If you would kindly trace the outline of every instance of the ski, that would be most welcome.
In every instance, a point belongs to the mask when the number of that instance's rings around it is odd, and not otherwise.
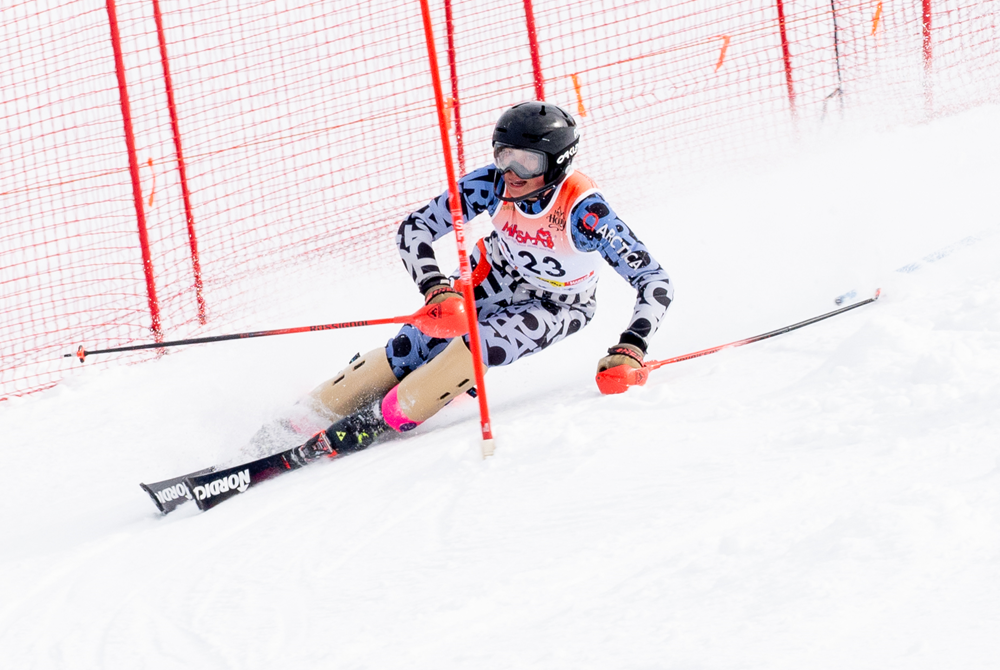
[[[167,514],[188,500],[193,500],[201,511],[208,510],[222,502],[242,493],[259,483],[288,471],[298,469],[323,458],[333,458],[365,449],[388,429],[378,409],[380,403],[376,402],[366,409],[339,420],[324,431],[319,432],[298,446],[234,466],[218,466],[153,484],[139,484],[149,494],[162,514]]]
[[[187,501],[193,500],[201,511],[207,510],[261,482],[288,471],[298,469],[322,458],[332,458],[338,456],[325,433],[321,432],[303,444],[271,455],[230,467],[211,467],[177,477],[150,484],[140,483],[140,487],[148,493],[161,514],[168,514]]]
[[[140,487],[149,495],[161,514],[167,514],[173,511],[180,505],[194,499],[184,481],[189,477],[202,475],[213,472],[215,468],[211,467],[188,474],[149,484],[140,483]]]
[[[262,482],[289,471],[298,469],[323,458],[333,458],[339,455],[330,442],[325,432],[321,432],[302,445],[252,461],[231,467],[201,474],[188,475],[183,481],[200,510],[206,511]]]

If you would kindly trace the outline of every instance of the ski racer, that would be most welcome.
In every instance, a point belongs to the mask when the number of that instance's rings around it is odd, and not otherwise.
[[[656,332],[673,297],[671,279],[638,238],[616,214],[590,178],[572,168],[580,137],[575,119],[560,107],[544,102],[523,102],[502,113],[492,135],[494,162],[459,179],[463,217],[467,220],[488,211],[495,229],[477,243],[470,256],[482,351],[487,368],[505,366],[544,349],[581,329],[593,318],[596,307],[595,293],[601,265],[608,263],[638,292],[632,317],[619,340],[598,363],[598,372],[618,366],[641,367],[649,338]],[[345,369],[316,388],[306,400],[310,410],[332,424],[301,446],[305,452],[345,453],[364,449],[385,432],[408,432],[432,416],[456,396],[473,388],[475,376],[467,336],[448,339],[434,338],[407,324],[386,344],[352,360]],[[404,265],[428,304],[460,299],[457,270],[449,279],[438,267],[432,243],[453,230],[447,191],[404,219],[395,237]]]

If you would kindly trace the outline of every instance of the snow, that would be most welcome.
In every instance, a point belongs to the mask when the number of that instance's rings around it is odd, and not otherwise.
[[[645,386],[619,396],[600,396],[593,381],[594,366],[631,314],[632,292],[612,271],[605,272],[596,322],[561,345],[487,377],[498,451],[485,462],[479,456],[477,404],[464,397],[408,436],[271,481],[202,515],[190,504],[162,518],[137,485],[238,458],[251,433],[341,367],[354,352],[378,347],[394,330],[386,327],[258,339],[177,350],[152,363],[88,371],[49,391],[2,404],[0,426],[6,467],[0,524],[0,647],[5,668],[90,668],[983,668],[1000,666],[1000,237],[997,233],[1000,108],[989,106],[927,124],[880,133],[842,130],[695,189],[659,189],[610,199],[673,275],[678,297],[649,353],[656,360],[752,336],[835,309],[833,298],[855,289],[860,300],[883,288],[880,301],[780,337],[659,369]],[[403,314],[419,306],[406,274],[396,267],[384,277],[357,277],[332,289],[321,278],[304,286],[291,323],[262,321],[261,328]]]

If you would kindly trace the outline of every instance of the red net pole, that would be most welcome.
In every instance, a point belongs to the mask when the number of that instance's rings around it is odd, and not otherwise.
[[[922,27],[924,64],[925,69],[929,71],[931,67],[932,56],[931,33],[931,0],[922,0],[922,12],[923,16]]]
[[[165,34],[159,0],[153,0],[152,5],[155,19],[168,106],[176,155],[178,172],[187,227],[187,231],[194,278],[194,285],[198,310],[198,319],[201,324],[205,324],[207,320],[207,311],[203,291],[202,274],[190,195],[182,146],[180,129],[166,45]]]
[[[446,20],[449,65],[452,91],[452,108],[455,130],[456,149],[459,167],[459,173],[464,175],[466,171],[465,164],[463,135],[461,121],[459,92],[454,41],[454,26],[451,0],[444,0]]]
[[[115,0],[107,0],[107,6],[121,106],[130,174],[147,292],[148,302],[151,318],[151,331],[157,342],[162,340],[159,305],[155,288],[155,283],[145,216],[139,171],[131,113],[128,95]]]
[[[796,112],[791,60],[784,8],[784,0],[776,0],[779,27],[788,96],[791,111],[794,117]]]
[[[544,85],[536,30],[532,0],[524,0],[525,17],[534,76],[534,83],[536,99],[540,101],[545,101]]]
[[[931,81],[932,63],[931,20],[931,0],[922,0],[922,45],[924,65],[924,88],[925,104],[928,115],[932,113],[933,106],[932,85]]]
[[[475,302],[471,268],[466,248],[464,224],[459,190],[452,157],[443,92],[439,71],[428,0],[420,0],[430,68],[438,116],[439,126],[450,194],[449,203],[457,245],[463,297],[465,302],[469,331],[469,342],[474,366],[480,412],[482,440],[482,451],[484,458],[493,454],[493,437],[491,429],[484,376],[482,349],[479,335],[478,318]]]

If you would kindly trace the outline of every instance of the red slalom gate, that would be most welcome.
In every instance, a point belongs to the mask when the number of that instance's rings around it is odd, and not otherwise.
[[[150,320],[149,330],[156,340],[162,340],[160,307],[155,286],[155,275],[152,261],[148,231],[140,179],[135,137],[122,47],[115,0],[107,0],[106,4],[116,72],[129,172],[131,182],[141,256],[146,286]]]
[[[421,8],[432,80],[450,196],[449,205],[458,253],[462,293],[466,311],[470,346],[477,388],[477,397],[479,404],[482,442],[481,449],[484,460],[495,452],[486,393],[481,341],[479,336],[478,319],[475,301],[471,267],[467,251],[460,193],[453,163],[445,105],[434,40],[430,10],[428,0],[421,0]]]

